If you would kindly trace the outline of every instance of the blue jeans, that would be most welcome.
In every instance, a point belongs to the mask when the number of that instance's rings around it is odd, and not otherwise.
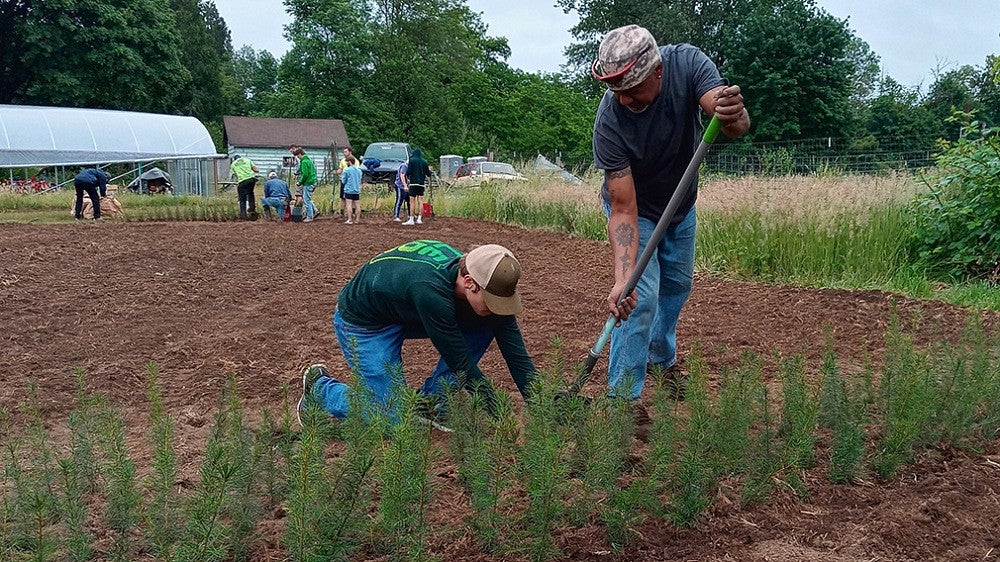
[[[393,325],[379,329],[369,329],[346,322],[335,309],[333,317],[333,326],[340,346],[349,367],[356,372],[361,387],[371,394],[373,410],[384,412],[393,420],[399,401],[393,387],[406,383],[403,375],[401,349],[406,336],[402,325]],[[320,377],[313,386],[312,393],[320,405],[333,416],[342,419],[348,415],[352,390],[349,385],[328,377]],[[433,371],[420,388],[419,393],[425,396],[442,396],[447,388],[457,388],[458,381],[443,360],[439,360]],[[473,360],[477,365],[494,338],[493,331],[487,328],[463,332]]]
[[[696,209],[692,208],[682,222],[668,229],[658,245],[636,286],[637,306],[627,320],[612,331],[608,372],[610,395],[634,400],[640,396],[645,383],[647,363],[667,368],[676,362],[676,329],[681,310],[691,291],[693,280],[696,221]],[[654,221],[638,217],[639,241],[638,256],[644,250],[656,225]],[[606,214],[611,210],[605,205]]]
[[[313,219],[318,212],[316,207],[312,199],[312,195],[315,189],[316,185],[304,185],[302,191],[304,206],[306,213],[306,218]]]
[[[285,199],[280,197],[262,197],[260,200],[262,207],[274,207],[279,219],[283,217],[285,206]]]
[[[100,198],[97,185],[90,184],[74,180],[74,184],[76,193],[76,197],[74,211],[74,215],[76,219],[82,219],[83,195],[85,191],[92,203],[93,217],[96,220],[101,217]]]

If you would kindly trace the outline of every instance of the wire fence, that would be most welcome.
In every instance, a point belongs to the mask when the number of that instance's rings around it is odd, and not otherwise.
[[[739,141],[720,144],[709,153],[705,164],[707,170],[724,174],[748,174],[766,176],[773,176],[830,172],[869,174],[892,170],[906,170],[913,171],[933,166],[937,150],[935,138],[883,139],[869,136],[855,139],[832,137],[791,141],[763,142]]]
[[[820,173],[842,173],[871,174],[895,170],[915,171],[934,166],[937,152],[937,137],[883,137],[868,136],[857,138],[845,138],[829,137],[788,141],[757,142],[741,139],[731,141],[720,139],[708,154],[703,167],[708,172],[731,175],[781,176],[786,175],[804,175]],[[560,153],[543,153],[551,160],[556,161],[575,173],[584,173],[592,167],[592,156],[588,155],[574,158]]]

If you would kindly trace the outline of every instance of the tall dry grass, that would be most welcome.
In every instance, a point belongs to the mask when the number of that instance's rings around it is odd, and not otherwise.
[[[755,209],[765,214],[775,213],[793,218],[812,220],[818,217],[831,218],[844,213],[852,213],[862,216],[874,210],[891,205],[905,205],[927,189],[914,176],[906,174],[893,173],[873,176],[850,175],[769,177],[747,176],[735,178],[710,178],[701,180],[697,207],[702,211],[726,213],[746,209]]]

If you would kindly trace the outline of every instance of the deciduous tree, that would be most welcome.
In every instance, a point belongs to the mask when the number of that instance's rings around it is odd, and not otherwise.
[[[174,110],[176,94],[190,84],[190,75],[182,65],[174,19],[167,0],[3,0],[1,28],[11,32],[4,35],[3,44],[13,44],[14,53],[0,52],[4,67],[0,90],[3,102],[168,112]],[[5,20],[14,16],[13,24]]]

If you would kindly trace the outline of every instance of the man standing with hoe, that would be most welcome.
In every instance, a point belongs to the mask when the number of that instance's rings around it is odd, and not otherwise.
[[[676,351],[676,326],[682,308],[691,291],[694,265],[696,181],[689,189],[638,282],[634,293],[619,301],[642,252],[694,154],[702,133],[702,112],[718,118],[727,137],[740,137],[749,130],[750,122],[739,86],[726,86],[714,63],[697,48],[686,44],[659,46],[649,31],[635,24],[609,31],[600,44],[598,56],[592,66],[592,75],[609,87],[600,103],[594,125],[593,148],[596,167],[606,171],[601,193],[608,219],[608,231],[613,257],[614,284],[607,297],[608,312],[623,322],[612,332],[608,375],[611,395],[630,400],[639,399],[648,372],[666,371],[679,399],[683,394],[683,377]],[[643,410],[637,406],[636,419],[640,432],[649,421]]]

